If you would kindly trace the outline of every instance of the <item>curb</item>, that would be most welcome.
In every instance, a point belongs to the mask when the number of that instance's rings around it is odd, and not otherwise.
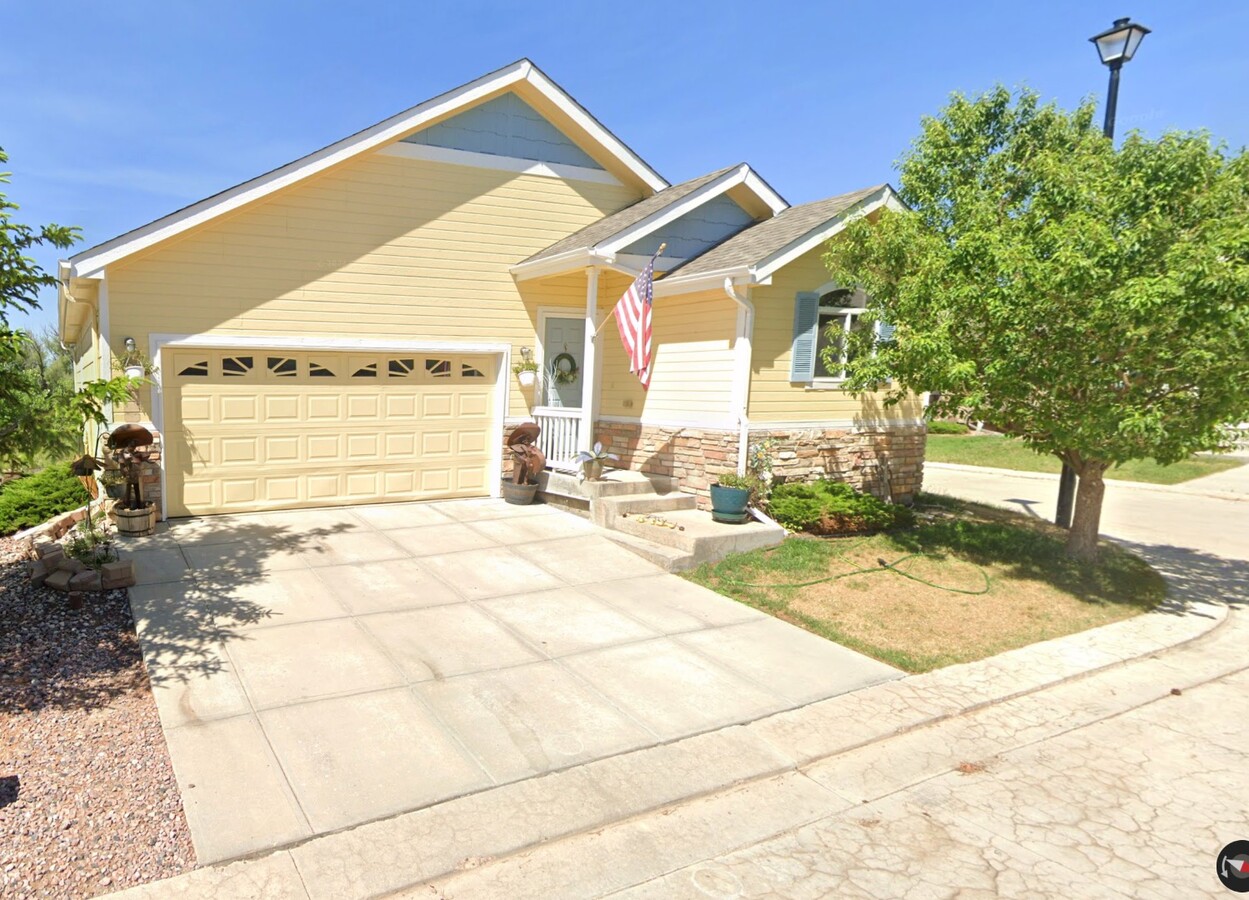
[[[1206,490],[1185,488],[1181,485],[1163,485],[1141,482],[1105,479],[1107,487],[1122,488],[1188,496],[1197,496],[1237,502],[1249,502],[1249,495],[1230,491]],[[1032,472],[998,468],[926,461],[924,469],[931,469],[974,474],[1003,476],[1046,481],[1057,484],[1060,476],[1048,473]]]
[[[1193,643],[1219,630],[1230,619],[1227,606],[1200,603],[1187,606],[1182,613],[1157,611],[976,661],[875,685],[742,724],[728,726],[505,785],[278,848],[263,855],[212,865],[177,877],[131,888],[112,896],[131,899],[182,896],[234,898],[282,896],[303,897],[373,896],[403,890],[556,840],[570,838],[732,788],[799,771],[813,763]],[[606,784],[624,788],[611,800],[599,793]]]

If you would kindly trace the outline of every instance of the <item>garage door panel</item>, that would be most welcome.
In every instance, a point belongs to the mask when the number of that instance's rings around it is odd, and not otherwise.
[[[483,495],[489,493],[490,448],[496,426],[491,414],[497,367],[493,357],[440,354],[408,355],[247,350],[191,351],[164,354],[166,443],[165,461],[171,513],[177,515],[366,502]]]

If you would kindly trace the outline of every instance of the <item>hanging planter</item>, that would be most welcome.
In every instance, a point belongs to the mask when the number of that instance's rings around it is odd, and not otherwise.
[[[521,386],[526,388],[531,387],[535,384],[536,378],[536,372],[532,370],[523,370],[517,373],[519,382]]]

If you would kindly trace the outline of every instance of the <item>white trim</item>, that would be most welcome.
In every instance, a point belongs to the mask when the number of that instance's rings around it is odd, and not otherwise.
[[[708,421],[702,421],[686,419],[672,419],[631,416],[607,415],[600,415],[597,420],[612,423],[635,424],[652,427],[677,429],[688,428],[710,431],[721,431],[732,434],[738,433],[736,423],[730,418]]]
[[[530,262],[517,263],[508,268],[516,281],[529,280],[550,275],[565,274],[571,271],[595,265],[606,265],[613,261],[595,253],[588,248],[578,248],[554,256]]]
[[[527,83],[550,102],[650,190],[659,192],[669,184],[527,59],[521,60],[427,101],[281,167],[219,193],[89,249],[67,260],[78,277],[95,276],[109,264],[309,177],[360,154],[396,140],[434,120],[449,115],[518,84]]]
[[[490,462],[493,475],[488,474],[489,497],[500,497],[504,425],[510,398],[510,383],[505,373],[510,372],[511,344],[495,342],[418,341],[282,336],[210,334],[150,334],[149,339],[150,357],[159,367],[152,380],[152,406],[153,426],[161,434],[162,444],[161,462],[162,476],[162,518],[167,518],[167,491],[165,487],[165,461],[167,450],[164,428],[164,399],[161,378],[161,353],[164,349],[185,347],[293,350],[319,349],[342,352],[361,350],[384,352],[448,352],[462,354],[480,353],[498,355],[499,362],[494,389],[495,408],[492,427],[496,436]]]
[[[97,376],[103,380],[108,380],[112,377],[111,322],[111,313],[109,299],[108,278],[101,276],[97,292],[100,371]],[[104,414],[111,424],[114,420],[113,416],[114,412],[112,402],[108,401],[104,406]]]
[[[882,428],[912,428],[926,425],[925,419],[887,419],[875,421],[858,418],[848,419],[805,421],[753,422],[749,425],[749,432],[776,431],[799,431],[841,429],[846,429],[854,431],[875,430]]]
[[[635,278],[650,261],[651,257],[640,254],[628,254],[620,253],[615,255],[616,268],[621,271],[628,270]],[[658,275],[672,270],[688,261],[687,259],[666,256],[662,256],[655,259],[655,273]]]
[[[817,246],[827,241],[844,229],[849,222],[864,215],[868,215],[883,207],[889,206],[893,190],[889,185],[884,185],[878,191],[814,229],[808,232],[762,260],[752,267],[758,278],[767,277]]]
[[[380,155],[448,164],[476,168],[505,171],[564,180],[572,180],[622,186],[621,181],[606,170],[563,164],[549,163],[513,157],[416,144],[399,141],[379,148],[376,153]]]
[[[748,266],[737,266],[731,268],[718,270],[693,276],[680,277],[679,275],[656,280],[654,284],[654,296],[659,297],[713,290],[721,291],[725,278],[732,278],[735,284],[770,284],[770,279],[756,280],[752,269]]]
[[[526,77],[530,84],[542,94],[621,163],[637,178],[655,193],[671,185],[660,176],[632,150],[598,122],[567,93],[529,60],[522,60],[528,67]]]
[[[602,354],[598,353],[597,339],[599,278],[600,273],[598,267],[592,267],[587,272],[583,349],[582,410],[578,438],[578,451],[589,451],[593,448],[595,416],[600,406],[598,396],[602,367]]]
[[[597,243],[593,248],[601,254],[613,257],[618,251],[652,233],[683,215],[692,211],[736,186],[745,182],[750,169],[746,164],[742,164],[663,208]]]

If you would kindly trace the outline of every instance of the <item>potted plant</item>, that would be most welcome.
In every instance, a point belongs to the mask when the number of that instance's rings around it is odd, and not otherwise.
[[[759,480],[752,476],[743,476],[732,473],[726,473],[719,476],[718,482],[710,487],[713,520],[724,523],[741,524],[749,518],[747,511],[753,495],[757,493],[759,486]]]
[[[506,503],[517,505],[526,505],[532,502],[538,489],[538,478],[546,463],[545,456],[537,444],[541,429],[537,423],[529,422],[517,426],[508,438],[507,446],[513,457],[513,473],[511,481],[503,480],[501,493]]]
[[[119,467],[106,467],[97,477],[107,497],[113,500],[120,500],[125,496],[126,481],[122,475]]]
[[[583,450],[578,452],[576,458],[581,467],[582,476],[584,480],[596,481],[602,478],[604,460],[619,461],[619,456],[606,451],[602,442],[596,441],[592,450]]]
[[[513,364],[512,370],[517,377],[521,386],[525,388],[535,385],[538,368],[537,362],[529,356],[525,356],[520,362]]]

